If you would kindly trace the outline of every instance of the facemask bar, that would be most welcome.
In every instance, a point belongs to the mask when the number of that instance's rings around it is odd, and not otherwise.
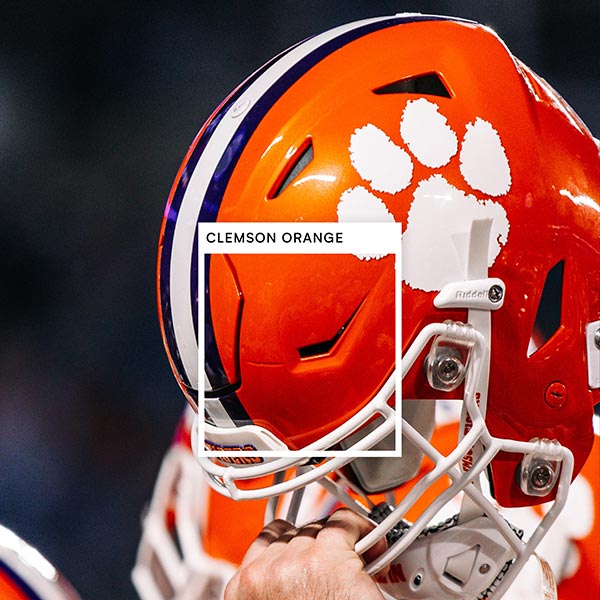
[[[284,469],[279,469],[274,478],[273,485],[255,490],[246,490],[235,488],[241,497],[272,497],[265,521],[275,515],[278,496],[289,491],[298,490],[309,482],[317,480],[344,504],[367,516],[369,512],[338,485],[330,479],[324,477],[334,471],[333,467],[337,457],[313,467],[309,466],[300,466],[295,477],[289,481],[284,481]],[[448,338],[461,339],[466,344],[473,347],[474,356],[469,363],[465,396],[474,397],[473,390],[480,374],[482,349],[486,343],[484,337],[469,326],[449,322],[428,325],[419,334],[405,355],[402,362],[402,373],[403,377],[408,373],[431,338],[435,336],[444,336]],[[434,447],[404,419],[402,423],[404,437],[419,447],[439,465],[422,479],[407,497],[405,503],[420,496],[425,489],[442,476],[474,445],[485,429],[483,418],[478,410],[473,416],[473,426],[449,457],[441,457]],[[375,438],[376,429],[355,445],[352,450],[364,445],[368,449],[373,443],[371,437]],[[255,467],[241,468],[216,466],[220,469],[231,470],[235,472],[242,471],[244,475]],[[276,461],[258,467],[269,467],[268,472],[272,473]],[[460,491],[457,484],[453,489],[452,497]],[[479,470],[471,475],[471,480],[487,465],[483,465]],[[345,458],[341,467],[352,459]],[[372,544],[368,544],[362,550],[368,549]],[[291,520],[295,518],[295,514],[290,514]],[[215,465],[209,461],[211,468]],[[446,498],[440,504],[445,504]]]
[[[207,476],[209,484],[218,492],[236,499],[254,499],[277,496],[295,490],[338,470],[352,460],[352,452],[367,450],[395,429],[395,410],[387,404],[394,391],[394,373],[392,373],[376,396],[358,413],[342,426],[313,444],[306,447],[306,451],[314,451],[316,456],[322,451],[334,445],[368,422],[375,415],[381,415],[384,419],[381,425],[347,449],[345,455],[327,459],[308,470],[303,470],[290,479],[279,481],[274,481],[272,485],[250,489],[244,489],[237,486],[237,480],[255,479],[305,465],[307,461],[305,458],[293,459],[288,458],[271,460],[257,465],[240,467],[219,465],[206,457],[197,457]],[[461,339],[467,346],[474,346],[477,339],[480,345],[473,351],[481,357],[486,344],[485,339],[472,328],[461,324],[449,323],[429,324],[421,330],[405,354],[402,361],[402,377],[410,370],[430,339],[435,336],[444,336],[450,339]],[[466,441],[460,445],[456,452],[460,452],[464,448],[464,453],[475,444],[472,438],[476,438],[482,429],[483,419],[478,411],[472,430]],[[468,362],[472,365],[477,361],[473,358]],[[192,441],[198,437],[193,430]],[[403,420],[403,427],[410,426]],[[480,378],[478,367],[476,379]],[[197,417],[193,427],[197,427]],[[481,363],[481,359],[477,363],[479,368]],[[475,428],[475,421],[480,425]],[[468,378],[473,382],[473,376]]]
[[[489,433],[484,418],[487,399],[490,357],[491,325],[491,312],[502,307],[505,291],[504,282],[487,276],[487,252],[491,222],[486,220],[472,222],[468,254],[466,280],[448,284],[433,301],[437,308],[467,308],[469,326],[450,323],[434,323],[423,328],[405,353],[402,362],[402,378],[406,376],[433,336],[459,339],[465,347],[471,348],[465,367],[463,409],[458,446],[447,456],[442,455],[407,422],[403,421],[403,438],[423,452],[434,464],[434,469],[422,477],[386,518],[376,525],[374,529],[357,543],[356,550],[361,555],[403,522],[403,517],[430,486],[445,474],[452,480],[450,486],[433,500],[412,525],[380,556],[365,567],[369,575],[374,575],[401,555],[427,527],[440,509],[462,491],[463,499],[458,522],[466,522],[478,515],[489,517],[516,557],[511,567],[495,588],[494,594],[498,597],[507,589],[565,505],[572,473],[573,459],[570,450],[558,446],[555,450],[557,462],[562,463],[554,502],[527,542],[522,542],[491,501],[482,494],[479,477],[499,451],[532,455],[539,449],[535,442],[521,442],[496,438]],[[292,481],[280,481],[266,491],[253,492],[251,497],[272,496],[296,489],[307,482],[317,480],[343,504],[366,516],[371,512],[347,492],[330,474],[348,462],[331,459],[320,464],[311,471],[303,471]],[[219,484],[231,493],[234,475],[230,466]],[[269,473],[274,473],[273,466],[281,464],[282,471],[289,463],[275,461],[261,466]],[[469,453],[473,463],[465,467],[461,461]],[[250,473],[252,467],[243,470],[248,478],[258,476]],[[204,469],[217,475],[215,469],[206,465]],[[273,499],[271,512],[275,513],[277,501]],[[367,437],[360,441],[361,448],[366,446]],[[238,497],[245,497],[240,489]],[[240,478],[237,468],[235,477]]]
[[[252,489],[244,489],[237,486],[236,481],[241,480],[257,479],[267,475],[283,472],[295,467],[301,467],[309,461],[304,457],[296,458],[285,458],[269,460],[257,465],[239,467],[219,465],[208,458],[201,456],[197,458],[208,477],[209,484],[217,491],[234,499],[253,499],[274,497],[295,490],[319,479],[334,471],[338,470],[353,459],[352,453],[367,450],[373,446],[395,430],[396,422],[396,412],[388,403],[395,390],[395,374],[393,371],[380,390],[368,404],[344,424],[332,432],[304,448],[308,452],[313,452],[316,458],[320,453],[334,446],[360,428],[376,416],[383,417],[382,423],[367,435],[345,450],[342,455],[327,458],[308,470],[302,469],[291,479],[273,482],[271,486]],[[192,431],[192,440],[197,439],[197,433]],[[198,426],[195,418],[194,429]]]
[[[143,532],[132,577],[135,588],[143,600],[155,600],[165,598],[184,600],[209,599],[221,594],[227,582],[235,570],[234,566],[225,561],[212,558],[205,553],[200,540],[207,500],[205,496],[207,489],[202,484],[203,473],[187,449],[174,446],[168,452],[161,467],[150,506],[143,520]],[[168,514],[172,510],[175,516],[175,532],[171,533],[167,528]],[[177,535],[178,543],[172,538]]]
[[[555,501],[526,542],[521,541],[490,500],[486,498],[476,484],[476,480],[495,455],[500,451],[520,453],[528,455],[536,450],[536,443],[502,440],[485,434],[481,437],[486,447],[483,454],[478,458],[469,471],[463,473],[456,467],[445,471],[452,481],[451,486],[436,498],[412,525],[406,533],[374,561],[365,567],[366,572],[373,575],[392,562],[410,547],[411,543],[420,535],[440,508],[462,490],[475,505],[492,521],[514,553],[515,559],[513,564],[494,591],[495,597],[500,597],[508,588],[562,510],[567,498],[573,467],[572,453],[566,448],[559,448],[562,464]],[[432,472],[423,478],[417,485],[421,487],[411,498],[407,497],[397,505],[394,511],[356,545],[356,550],[360,555],[404,520],[403,516],[418,497],[439,474],[444,471],[443,465],[453,458],[459,458],[456,451],[446,458],[432,448],[428,448],[429,444],[419,433],[407,426],[405,430],[406,438],[418,445],[429,458],[435,462],[438,473]]]
[[[462,491],[474,505],[494,523],[514,553],[515,561],[494,592],[497,598],[506,590],[531,555],[562,509],[566,501],[573,468],[573,457],[569,450],[558,445],[554,446],[554,453],[561,464],[556,499],[527,542],[522,542],[501,515],[494,504],[484,496],[478,484],[479,477],[499,451],[523,454],[527,456],[535,455],[539,446],[539,441],[525,442],[495,438],[488,431],[474,394],[482,365],[482,357],[485,339],[479,332],[472,330],[476,341],[474,351],[465,381],[464,407],[473,423],[472,427],[448,456],[442,455],[417,431],[408,422],[403,422],[403,435],[405,439],[419,448],[434,464],[434,469],[421,478],[395,509],[355,546],[357,553],[362,554],[400,524],[407,512],[433,483],[443,475],[448,475],[452,482],[449,488],[436,497],[404,534],[381,555],[365,567],[367,573],[374,575],[401,555],[429,524],[436,514],[445,504]],[[434,324],[425,328],[417,338],[403,362],[403,374],[406,374],[431,337],[444,333],[445,325]],[[469,471],[462,471],[459,466],[463,457],[477,442],[481,442],[482,452],[474,461]],[[329,480],[326,486],[343,503],[356,510],[356,501],[348,502],[348,494],[340,494],[340,486]],[[365,514],[366,508],[362,506],[361,514]]]

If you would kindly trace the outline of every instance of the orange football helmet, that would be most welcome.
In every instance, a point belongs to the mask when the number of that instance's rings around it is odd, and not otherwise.
[[[450,18],[407,14],[350,23],[309,39],[280,54],[237,88],[206,122],[185,158],[172,189],[161,230],[158,269],[159,314],[165,345],[175,375],[191,405],[197,409],[199,394],[204,394],[205,437],[196,447],[265,451],[348,451],[326,459],[285,458],[244,461],[199,459],[214,488],[235,499],[273,497],[317,481],[333,490],[336,471],[366,494],[392,490],[417,474],[423,455],[435,465],[406,498],[377,512],[363,511],[380,524],[356,546],[360,553],[386,535],[389,549],[366,569],[373,574],[392,562],[416,576],[381,584],[395,597],[467,598],[491,589],[500,597],[563,507],[571,480],[586,460],[593,442],[592,417],[600,386],[600,163],[597,143],[576,114],[550,86],[512,55],[492,31],[475,23]],[[395,340],[394,257],[275,255],[217,255],[198,257],[198,222],[360,222],[393,221],[402,223],[402,340]],[[429,443],[434,399],[461,399],[463,406],[461,433],[453,451],[444,455]],[[525,540],[507,524],[480,490],[484,473],[497,503],[514,508],[555,500],[539,527]],[[396,368],[402,373],[403,458],[356,458],[358,450],[388,448],[400,399],[393,386]],[[418,497],[443,476],[450,483],[413,523],[403,519]],[[457,520],[432,528],[427,523],[457,493],[466,497]],[[198,371],[198,328],[204,328],[205,352],[204,378]],[[198,282],[198,260],[204,260],[208,279]],[[402,344],[402,366],[394,362],[394,343]],[[204,294],[205,314],[197,315],[198,293]]]

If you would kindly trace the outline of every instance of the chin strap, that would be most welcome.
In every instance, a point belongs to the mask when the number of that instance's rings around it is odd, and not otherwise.
[[[465,281],[454,282],[444,287],[433,302],[437,308],[466,308],[468,312],[467,323],[483,336],[486,343],[482,353],[480,375],[475,388],[475,401],[483,419],[485,418],[488,394],[491,342],[491,312],[502,307],[505,293],[504,283],[500,279],[488,277],[488,258],[492,219],[477,219],[472,221],[467,247],[467,253]],[[482,509],[464,494],[458,522],[464,523],[482,514]],[[468,452],[461,464],[462,471],[466,471],[481,456],[483,449],[481,442],[477,442]],[[473,422],[464,404],[461,415],[459,439],[463,438],[471,428]],[[471,485],[481,488],[478,477]]]
[[[467,280],[474,281],[488,278],[488,257],[492,218],[483,220],[473,220],[471,228],[469,242]],[[476,401],[483,418],[485,419],[488,395],[491,345],[491,310],[469,307],[467,322],[483,335],[487,343],[482,359],[482,363],[479,380],[477,384]],[[465,494],[462,499],[459,517],[459,521],[463,522],[481,514],[481,509]],[[460,431],[462,436],[465,432],[468,424],[466,411],[464,405],[461,416]],[[471,450],[474,460],[482,454],[483,450],[481,442],[477,442]],[[478,478],[473,484],[480,488],[480,479]],[[493,284],[487,290],[489,300]],[[498,302],[494,302],[495,307]]]
[[[505,543],[499,531],[487,517],[479,516],[466,523],[460,523],[458,514],[443,522],[426,528],[389,569],[386,573],[374,577],[384,590],[396,598],[403,598],[447,600],[488,600],[512,564],[512,553]],[[388,543],[394,543],[408,531],[411,526],[403,521],[388,534]],[[391,508],[379,505],[372,511],[371,516],[374,520],[383,519]],[[523,535],[523,531],[507,523],[520,540]]]
[[[511,552],[504,545],[495,527],[485,516],[479,516],[466,523],[460,523],[458,514],[441,523],[426,528],[386,573],[375,578],[390,599],[405,597],[444,600],[494,600],[496,590],[512,565]],[[558,600],[556,582],[551,566],[544,558],[534,553],[541,572],[540,600]],[[401,520],[387,535],[388,543],[393,543],[402,537],[410,528],[410,523]],[[369,515],[375,522],[379,522],[393,511],[389,505],[383,503],[374,507]],[[524,532],[506,521],[518,539],[522,539]]]

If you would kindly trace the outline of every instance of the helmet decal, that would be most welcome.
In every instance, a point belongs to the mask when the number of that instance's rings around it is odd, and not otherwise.
[[[437,104],[423,98],[408,102],[402,116],[400,127],[400,135],[413,154],[421,164],[433,168],[445,166],[456,153],[458,144],[456,135],[447,122],[446,117],[439,113]]]
[[[362,178],[369,181],[373,190],[392,194],[404,190],[411,182],[413,171],[412,162],[407,152],[393,142],[383,131],[371,124],[356,130],[351,137],[350,146],[350,158],[353,166]]]
[[[478,117],[473,124],[467,124],[460,155],[460,164],[461,172],[467,183],[473,188],[493,196],[499,196],[507,194],[511,186],[510,168],[499,135],[491,124]]]
[[[411,186],[414,170],[413,159],[423,166],[436,169],[449,164],[458,153],[461,175],[470,188],[494,197],[507,194],[511,186],[510,166],[499,135],[492,125],[479,117],[467,124],[465,133],[458,151],[458,137],[435,102],[421,98],[407,102],[401,118],[399,132],[408,152],[396,143],[383,131],[371,123],[356,129],[351,136],[349,148],[351,165],[372,189],[358,186],[342,192],[337,211],[339,222],[364,221],[386,221],[395,219],[383,200],[373,192],[396,194]],[[493,219],[488,256],[488,266],[492,266],[502,247],[507,242],[509,227],[506,211],[501,204],[489,199],[481,199],[454,186],[441,174],[436,173],[416,184],[403,238],[403,279],[411,288],[427,291],[439,291],[447,283],[465,279],[467,263],[467,241],[471,221],[478,219]],[[415,256],[423,257],[423,263],[409,259]]]
[[[499,204],[491,200],[481,200],[456,188],[446,181],[443,176],[436,174],[418,184],[409,213],[407,227],[403,237],[403,255],[409,257],[415,254],[427,257],[426,268],[415,268],[416,262],[403,261],[403,277],[406,283],[412,287],[426,291],[438,291],[448,283],[465,279],[466,272],[468,227],[473,220],[489,218],[493,219],[488,256],[488,266],[492,265],[507,239],[509,224],[504,208]]]
[[[393,222],[395,219],[383,201],[377,196],[363,186],[357,186],[344,191],[337,207],[338,222]]]

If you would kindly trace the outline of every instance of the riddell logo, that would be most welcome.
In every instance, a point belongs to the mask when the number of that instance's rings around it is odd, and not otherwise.
[[[225,452],[238,451],[257,451],[256,447],[251,444],[237,445],[225,445],[217,444],[205,439],[205,448],[210,451],[221,451]],[[236,457],[222,456],[224,457],[218,457],[219,462],[241,465],[248,465],[262,463],[264,458],[258,457]]]
[[[458,290],[456,293],[456,300],[484,300],[488,299],[488,290]]]

